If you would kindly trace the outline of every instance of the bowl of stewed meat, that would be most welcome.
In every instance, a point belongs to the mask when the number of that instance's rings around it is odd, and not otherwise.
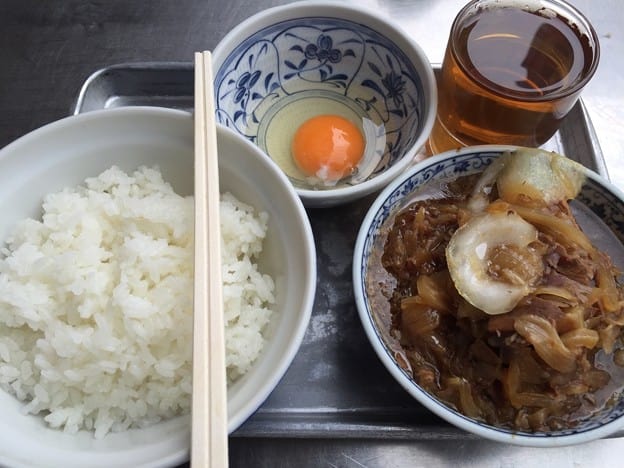
[[[575,444],[613,435],[624,429],[624,288],[620,278],[624,267],[624,194],[605,179],[563,155],[536,149],[505,146],[480,146],[448,152],[420,162],[384,190],[371,205],[358,234],[353,261],[354,296],[363,327],[380,360],[400,385],[429,410],[459,428],[495,441],[530,446],[558,446]]]

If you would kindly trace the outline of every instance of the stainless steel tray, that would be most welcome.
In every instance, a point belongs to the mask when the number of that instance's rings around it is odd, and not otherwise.
[[[311,321],[302,345],[290,368],[279,384],[259,410],[232,435],[240,437],[271,438],[393,439],[420,440],[474,439],[475,437],[448,424],[418,404],[395,382],[376,357],[361,327],[352,294],[351,268],[353,246],[361,221],[374,198],[374,194],[362,200],[337,208],[308,210],[316,242],[318,261],[317,293]],[[97,71],[86,80],[77,99],[74,114],[105,108],[139,105],[161,106],[189,110],[193,109],[193,63],[134,63],[116,65]],[[564,122],[560,130],[544,147],[567,155],[608,178],[604,160],[592,126],[583,104],[579,101]]]

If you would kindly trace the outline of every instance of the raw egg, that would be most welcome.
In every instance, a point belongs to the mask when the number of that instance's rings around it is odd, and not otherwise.
[[[351,174],[362,158],[365,148],[365,139],[359,128],[349,120],[337,115],[320,115],[311,118],[303,123],[294,134],[291,150],[293,158],[298,168],[308,176],[316,177],[326,182],[335,182]]]

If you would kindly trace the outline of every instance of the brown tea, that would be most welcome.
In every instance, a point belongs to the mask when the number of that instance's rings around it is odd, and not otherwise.
[[[575,103],[582,88],[593,74],[598,63],[598,44],[592,26],[580,27],[559,13],[544,8],[532,11],[513,6],[479,6],[464,15],[470,5],[455,20],[444,60],[440,82],[438,121],[431,137],[432,149],[437,152],[463,145],[490,143],[538,146],[547,141],[557,130],[562,120]],[[456,141],[443,142],[445,138]]]

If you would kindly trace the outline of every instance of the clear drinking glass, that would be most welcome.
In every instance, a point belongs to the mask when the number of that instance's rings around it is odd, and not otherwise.
[[[439,100],[437,121],[430,138],[430,150],[434,153],[469,145],[493,143],[535,147],[545,143],[558,129],[563,119],[576,102],[583,88],[595,73],[599,60],[599,44],[596,32],[586,17],[574,7],[560,0],[473,0],[460,11],[453,23],[442,67],[439,83]]]

